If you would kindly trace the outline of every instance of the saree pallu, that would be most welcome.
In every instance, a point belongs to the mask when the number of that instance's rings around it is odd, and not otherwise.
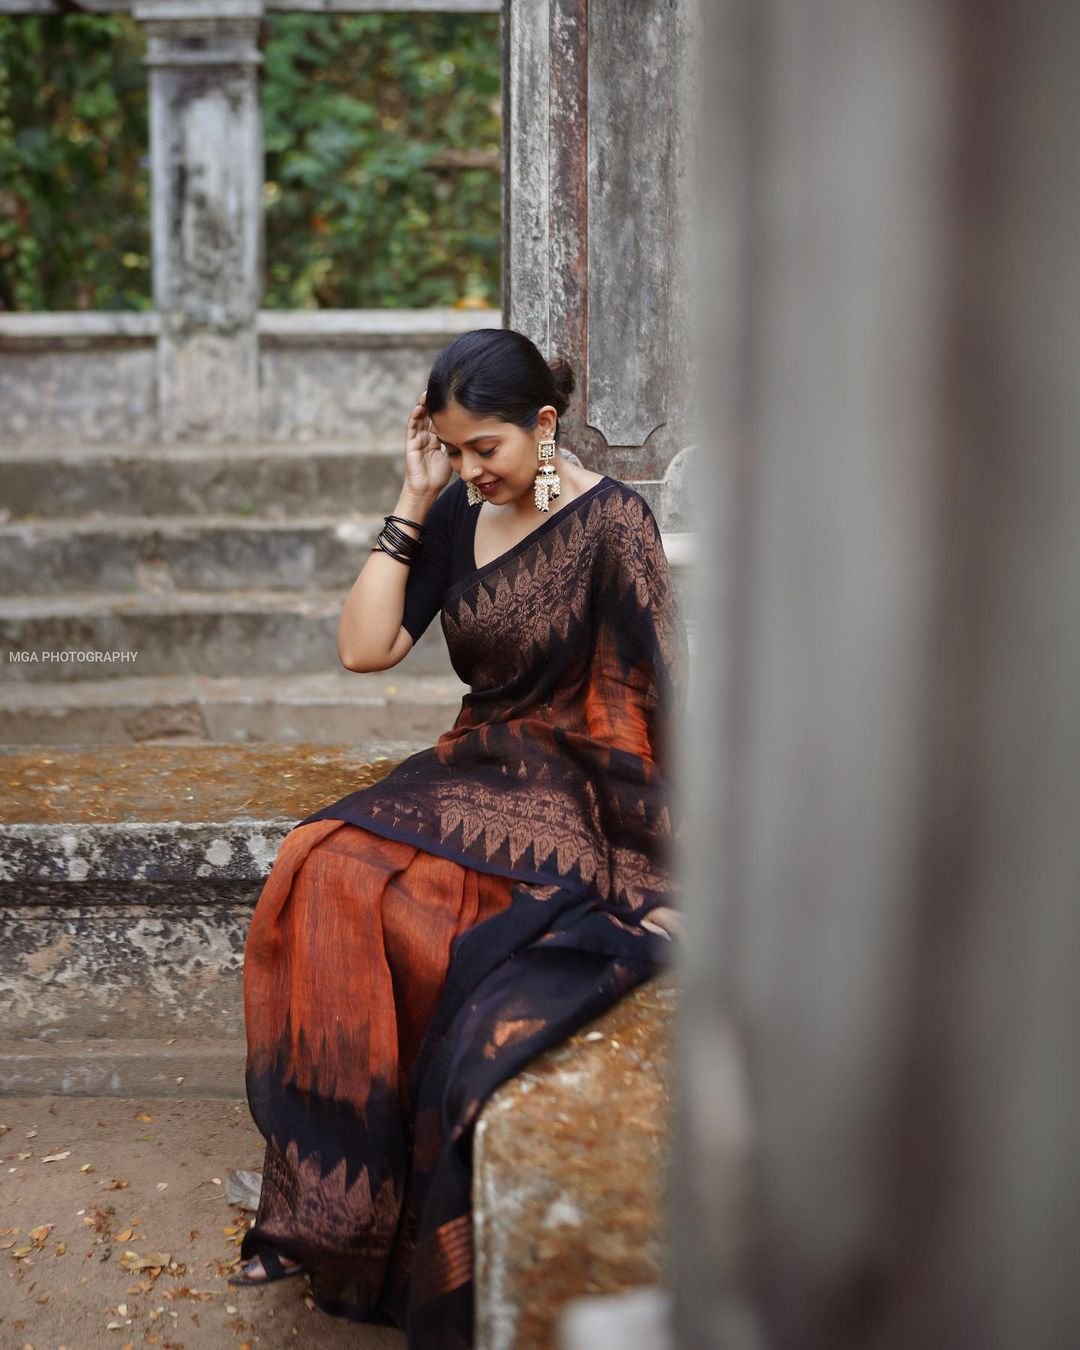
[[[260,1211],[241,1248],[245,1258],[268,1246],[306,1265],[319,1307],[359,1321],[394,1323],[405,1329],[410,1350],[465,1350],[473,1344],[471,1132],[485,1099],[536,1054],[558,1044],[671,961],[671,942],[640,924],[651,908],[678,903],[669,856],[685,825],[668,775],[670,720],[684,690],[686,641],[656,521],[638,493],[606,476],[542,523],[520,543],[448,591],[441,618],[454,669],[471,686],[452,729],[376,783],[306,816],[285,838],[256,908],[245,956],[249,1103],[267,1146]]]

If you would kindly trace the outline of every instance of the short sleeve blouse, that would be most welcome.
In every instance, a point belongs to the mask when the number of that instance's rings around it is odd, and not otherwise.
[[[410,566],[406,587],[402,625],[416,643],[442,608],[446,592],[462,578],[475,569],[474,540],[477,510],[468,506],[466,483],[456,475],[431,506],[423,523],[422,546],[415,560]]]

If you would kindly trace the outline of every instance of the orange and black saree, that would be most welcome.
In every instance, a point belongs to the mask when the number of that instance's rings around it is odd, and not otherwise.
[[[687,640],[656,521],[640,494],[607,476],[541,522],[522,542],[449,588],[440,615],[454,667],[470,687],[452,729],[376,783],[310,814],[286,836],[256,907],[244,960],[248,1102],[268,1145],[259,1212],[241,1250],[246,1258],[270,1246],[307,1266],[318,1306],[341,1316],[404,1326],[411,1350],[465,1350],[473,1341],[471,1130],[486,1098],[534,1056],[564,1039],[670,961],[670,941],[640,924],[650,908],[678,904],[672,850],[684,827],[671,780],[669,747],[685,680]]]

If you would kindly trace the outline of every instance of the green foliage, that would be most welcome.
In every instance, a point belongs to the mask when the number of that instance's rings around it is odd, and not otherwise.
[[[146,86],[141,28],[129,17],[71,16],[0,16],[0,309],[144,309],[151,308]]]
[[[279,14],[266,21],[262,81],[266,159],[266,306],[278,308],[415,306],[500,303],[500,16],[391,13],[335,15]],[[0,16],[0,309],[147,309],[151,302],[146,74],[143,31],[130,17],[94,16]],[[461,168],[445,161],[479,153],[484,164]]]
[[[277,14],[269,23],[263,90],[266,180],[267,307],[410,307],[475,302],[499,306],[501,252],[499,150],[501,137],[499,15],[383,14],[353,15]],[[438,155],[460,150],[489,152],[496,169],[431,167]]]

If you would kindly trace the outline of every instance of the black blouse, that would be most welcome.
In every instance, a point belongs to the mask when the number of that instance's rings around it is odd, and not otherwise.
[[[461,581],[488,571],[494,564],[528,547],[534,536],[549,520],[561,515],[577,499],[546,516],[538,517],[536,529],[484,567],[477,568],[475,560],[475,532],[480,508],[468,505],[466,482],[456,475],[454,479],[437,497],[425,518],[421,549],[410,567],[406,586],[402,624],[415,643],[459,588]],[[578,496],[593,495],[603,484],[613,482],[607,474],[603,476]]]
[[[457,476],[440,494],[425,516],[421,550],[410,567],[406,587],[402,624],[416,642],[441,610],[446,591],[459,580],[475,569],[474,538],[479,508],[469,507],[466,482]]]

